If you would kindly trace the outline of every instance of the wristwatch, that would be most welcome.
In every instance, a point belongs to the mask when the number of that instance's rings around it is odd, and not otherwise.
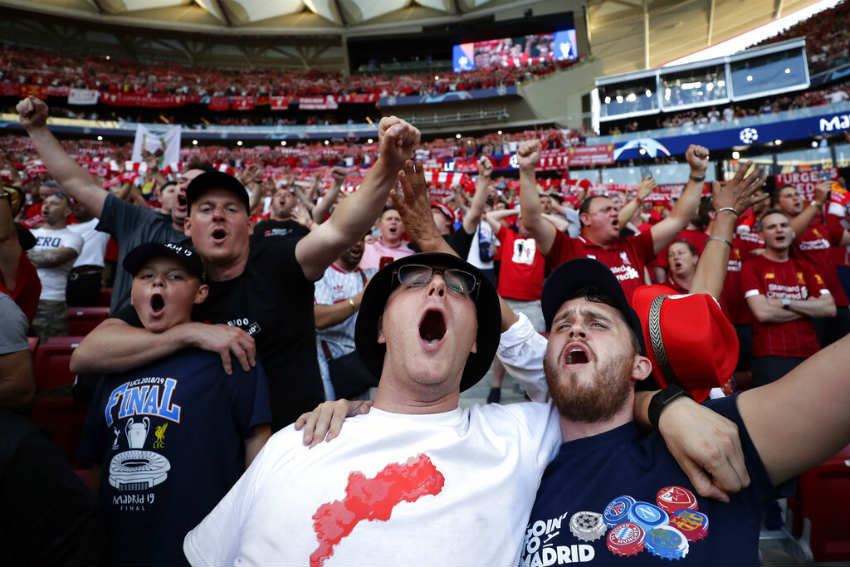
[[[649,421],[654,429],[658,431],[658,422],[662,412],[671,402],[680,397],[690,397],[687,391],[680,387],[679,385],[671,384],[655,394],[650,401],[648,412]]]
[[[786,297],[781,300],[782,304],[782,308],[786,310],[790,310],[791,305],[791,301],[790,299]]]

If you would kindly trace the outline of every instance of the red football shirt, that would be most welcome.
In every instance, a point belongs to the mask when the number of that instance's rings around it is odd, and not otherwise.
[[[522,301],[533,301],[541,298],[544,275],[545,260],[539,251],[534,238],[521,238],[511,230],[502,225],[497,235],[500,242],[501,260],[497,293],[502,297]]]
[[[841,307],[849,304],[837,273],[836,266],[831,248],[839,244],[843,235],[844,229],[837,221],[825,224],[813,220],[801,235],[795,239],[792,249],[793,257],[811,271],[821,274],[837,306]]]
[[[8,289],[1,273],[0,276],[0,292],[4,293],[14,300],[24,313],[31,324],[36,312],[42,287],[39,277],[35,268],[27,256],[26,252],[22,252],[16,271],[15,282],[15,289]]]
[[[702,254],[709,236],[704,232],[696,230],[683,229],[673,242],[684,240],[694,246],[698,254]],[[649,265],[655,267],[660,267],[666,270],[670,269],[668,255],[670,245],[668,245],[651,261]]]
[[[792,258],[782,262],[769,259],[762,255],[747,259],[743,264],[741,279],[745,298],[760,294],[770,298],[781,299],[804,300],[810,297],[818,297],[823,293],[828,291],[822,277],[818,274],[809,271]],[[760,323],[754,316],[753,329],[753,357],[774,356],[797,357],[809,357],[820,349],[810,318],[805,318],[779,323]]]
[[[552,269],[573,258],[593,258],[608,266],[617,278],[625,293],[627,300],[631,302],[632,295],[637,288],[644,284],[644,270],[648,262],[655,257],[651,232],[647,231],[640,234],[618,239],[614,245],[606,248],[596,245],[580,236],[576,238],[572,238],[561,232],[557,232],[551,249],[547,255],[546,260]]]

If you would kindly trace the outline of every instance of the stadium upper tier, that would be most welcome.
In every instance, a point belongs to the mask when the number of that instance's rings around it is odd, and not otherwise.
[[[378,97],[418,94],[433,94],[513,85],[522,80],[551,73],[572,63],[543,62],[528,66],[499,68],[487,71],[473,71],[460,74],[447,73],[439,75],[432,73],[395,75],[358,75],[344,76],[340,73],[317,71],[243,70],[226,70],[159,64],[146,64],[103,57],[64,56],[50,51],[5,47],[0,50],[0,83],[5,83],[3,94],[9,94],[14,85],[44,87],[58,94],[73,89],[89,90],[127,95],[177,95],[191,97],[245,96],[276,96],[295,97],[366,94],[377,95],[366,102],[375,102]]]

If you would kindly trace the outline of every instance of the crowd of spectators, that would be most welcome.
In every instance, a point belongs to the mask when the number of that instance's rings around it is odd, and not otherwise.
[[[795,94],[785,94],[742,103],[731,103],[727,105],[696,109],[675,113],[668,113],[657,117],[654,127],[661,128],[691,127],[724,122],[755,116],[763,116],[784,111],[813,107],[850,100],[850,84],[844,83],[823,89],[809,90]],[[628,132],[635,132],[652,127],[644,122],[632,120],[624,123],[614,123],[606,127],[606,132],[613,135]]]
[[[322,95],[373,94],[382,96],[433,95],[454,91],[508,86],[569,66],[572,62],[543,62],[528,66],[508,67],[457,74],[449,72],[438,74],[432,72],[415,74],[389,75],[377,74],[347,75],[337,72],[313,70],[306,71],[262,69],[209,69],[172,64],[135,62],[114,57],[71,56],[49,51],[3,46],[0,50],[0,82],[96,90],[104,92],[135,94],[218,96],[282,96],[297,97]]]
[[[850,3],[844,0],[834,7],[819,13],[813,17],[798,23],[779,34],[764,41],[759,46],[798,37],[806,37],[806,50],[811,73],[815,74],[822,71],[850,63],[850,27],[846,24],[850,18]]]

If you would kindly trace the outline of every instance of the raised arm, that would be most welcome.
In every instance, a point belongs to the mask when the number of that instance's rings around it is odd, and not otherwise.
[[[67,155],[59,142],[47,128],[48,107],[43,101],[33,96],[30,96],[18,103],[16,109],[19,114],[21,124],[26,130],[50,174],[59,184],[65,192],[81,203],[96,217],[100,217],[107,194],[90,174]]]
[[[715,181],[713,185],[713,204],[715,215],[709,239],[699,259],[690,292],[695,293],[707,293],[717,299],[721,294],[728,267],[728,261],[732,246],[732,241],[738,216],[753,204],[767,198],[767,194],[760,190],[765,181],[765,177],[761,176],[762,168],[757,168],[748,176],[744,177],[744,173],[749,169],[750,163],[741,164],[733,179],[723,186]]]
[[[829,200],[831,192],[831,181],[820,181],[815,188],[814,200],[805,207],[798,215],[791,219],[790,223],[796,237],[803,233],[811,222]]]
[[[16,274],[22,251],[13,218],[16,211],[12,206],[12,199],[20,200],[20,193],[16,191],[17,195],[13,196],[10,191],[7,196],[0,197],[0,277],[6,288],[13,291],[16,287]],[[0,189],[3,194],[7,193],[5,189]]]
[[[520,174],[520,202],[523,224],[536,241],[541,253],[545,256],[551,249],[557,232],[554,226],[543,217],[540,202],[540,198],[537,192],[535,173],[535,168],[540,159],[541,151],[541,143],[536,139],[523,142],[517,152]]]
[[[496,210],[485,213],[484,219],[490,226],[495,236],[498,233],[501,226],[505,226],[501,222],[508,217],[520,214],[520,209],[518,208]]]
[[[771,480],[776,485],[824,461],[850,442],[850,407],[847,400],[850,389],[850,334],[806,360],[784,377],[768,385],[743,392],[738,397],[738,409]]]
[[[312,220],[316,223],[322,223],[339,195],[347,173],[345,169],[338,167],[334,167],[331,173],[333,180],[331,187],[319,201],[312,211]]]
[[[467,234],[473,234],[481,221],[482,216],[486,202],[493,166],[491,160],[486,156],[481,156],[478,161],[478,167],[479,175],[475,183],[475,192],[469,207],[464,216],[463,223],[463,228]]]
[[[705,176],[709,163],[709,151],[702,146],[690,145],[686,153],[686,158],[690,167],[690,175],[684,191],[668,217],[656,224],[651,228],[654,250],[656,255],[669,245],[697,214],[700,199],[704,183]]]
[[[620,227],[624,227],[631,219],[644,199],[656,189],[657,183],[651,175],[646,175],[639,183],[636,197],[623,206],[620,211],[618,217]]]
[[[339,204],[330,218],[298,242],[295,252],[306,278],[314,281],[320,278],[326,269],[345,249],[353,244],[367,232],[380,213],[391,190],[397,182],[398,173],[405,161],[409,159],[420,139],[420,133],[415,127],[396,117],[384,117],[379,124],[380,156],[367,174],[358,190]]]
[[[401,189],[394,189],[390,196],[401,217],[407,233],[411,240],[415,244],[424,252],[441,252],[457,256],[457,254],[440,234],[434,223],[430,210],[429,190],[424,177],[424,171],[420,165],[407,159],[402,170],[398,172],[398,179]]]
[[[226,373],[232,374],[231,354],[236,357],[243,370],[248,371],[255,365],[256,352],[253,338],[244,331],[236,327],[198,323],[185,323],[177,325],[161,333],[153,333],[143,328],[134,327],[117,318],[109,318],[102,322],[84,338],[73,352],[70,363],[70,370],[75,373],[110,373],[126,371],[154,361],[187,347],[195,347],[219,353]]]

